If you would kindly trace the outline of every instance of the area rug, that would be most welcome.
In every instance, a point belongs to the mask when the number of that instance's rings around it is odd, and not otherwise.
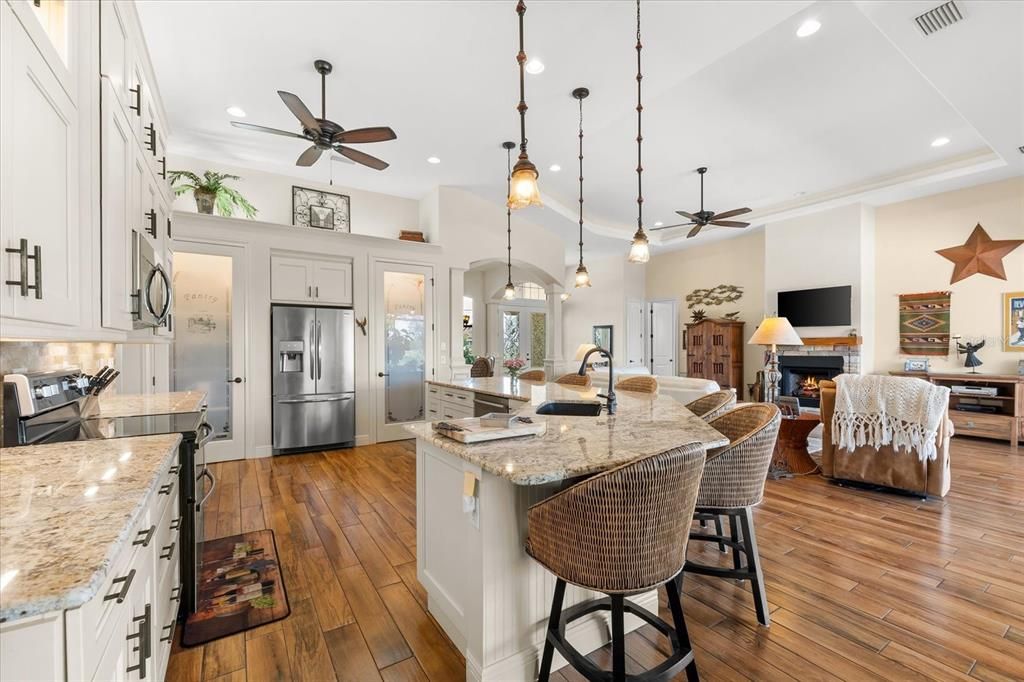
[[[182,635],[182,645],[188,648],[288,617],[290,609],[278,561],[273,530],[266,529],[207,541],[203,543],[196,612],[187,616]]]
[[[950,325],[950,291],[904,294],[899,296],[899,317],[900,353],[908,355],[945,356],[949,351]]]

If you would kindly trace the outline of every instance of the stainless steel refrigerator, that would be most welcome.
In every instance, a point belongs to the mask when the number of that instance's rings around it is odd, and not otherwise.
[[[354,337],[353,310],[336,308],[274,305],[271,310],[272,338],[273,449],[275,454],[287,451],[332,446],[353,446],[355,439]]]

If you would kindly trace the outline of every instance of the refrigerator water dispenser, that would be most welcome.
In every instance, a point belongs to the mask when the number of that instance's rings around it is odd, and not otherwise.
[[[304,369],[305,343],[300,340],[297,341],[279,341],[279,371],[284,373],[293,372],[303,373]]]

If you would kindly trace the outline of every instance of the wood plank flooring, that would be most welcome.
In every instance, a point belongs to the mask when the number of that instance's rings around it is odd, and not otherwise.
[[[816,476],[768,482],[765,500],[755,513],[772,621],[771,628],[758,627],[748,585],[694,575],[684,581],[684,610],[703,680],[1024,680],[1024,456],[1010,456],[1008,445],[959,437],[952,442],[953,490],[941,501],[837,487]],[[426,595],[415,578],[415,452],[411,441],[343,450],[214,465],[219,484],[205,520],[208,538],[268,527],[274,530],[293,613],[287,619],[193,649],[174,648],[166,678],[173,681],[263,682],[268,680],[439,681],[465,680],[465,661],[426,611]],[[667,642],[649,627],[627,636],[630,673],[656,666],[667,650]],[[705,562],[723,561],[716,548],[691,544],[690,557]],[[575,682],[583,678],[563,668],[553,679]],[[594,653],[592,659],[609,665],[608,648]]]

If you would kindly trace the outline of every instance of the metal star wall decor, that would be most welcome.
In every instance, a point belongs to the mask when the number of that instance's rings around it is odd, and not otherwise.
[[[937,250],[936,253],[954,263],[954,268],[950,283],[952,284],[976,274],[982,274],[1003,280],[1007,280],[1002,260],[1005,256],[1024,243],[1024,239],[1016,240],[992,240],[979,222],[963,245]]]

